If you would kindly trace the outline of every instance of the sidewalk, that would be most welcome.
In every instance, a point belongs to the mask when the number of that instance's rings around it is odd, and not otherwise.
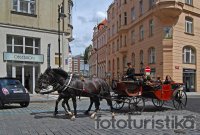
[[[33,103],[38,102],[48,102],[52,101],[55,102],[58,97],[58,95],[47,94],[43,95],[39,94],[30,94],[30,101],[31,103],[35,102]]]

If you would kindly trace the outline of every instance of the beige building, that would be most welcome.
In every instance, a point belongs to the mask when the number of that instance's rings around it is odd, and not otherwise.
[[[108,18],[108,23],[106,29],[107,36],[106,34],[107,41],[104,46],[107,46],[103,56],[107,63],[104,68],[106,68],[106,73],[110,73],[112,78],[117,79],[125,73],[126,69],[126,63],[130,61],[137,72],[143,72],[145,67],[148,66],[151,68],[151,76],[155,78],[160,75],[163,80],[166,75],[170,75],[175,82],[183,82],[186,84],[187,90],[194,91],[200,91],[200,58],[197,56],[200,52],[200,25],[198,25],[200,22],[200,0],[115,0],[109,7],[107,12]],[[96,63],[91,59],[99,61],[99,59],[96,60],[94,55],[101,52],[101,50],[98,46],[95,54],[90,56],[92,63]],[[93,46],[97,46],[97,42],[93,42]],[[98,37],[93,36],[93,41]],[[100,66],[98,63],[98,69]]]
[[[68,55],[68,45],[72,38],[72,33],[71,12],[73,4],[72,0],[0,0],[0,10],[1,14],[0,19],[0,44],[1,42],[0,59],[1,69],[0,76],[2,77],[6,76],[11,77],[15,77],[21,80],[22,84],[32,93],[34,92],[36,80],[39,74],[43,72],[49,66],[54,67],[58,67],[59,52],[58,31],[59,26],[60,26],[60,54],[61,60],[60,64],[63,69],[67,70],[66,60]],[[58,24],[58,20],[60,20],[60,25]]]

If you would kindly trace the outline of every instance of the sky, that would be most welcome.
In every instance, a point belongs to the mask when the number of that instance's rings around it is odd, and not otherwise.
[[[72,16],[73,18],[73,35],[74,41],[70,42],[71,49],[72,51],[72,55],[76,55],[83,54],[86,47],[92,44],[92,38],[93,30],[94,26],[101,22],[101,21],[107,17],[107,10],[109,6],[113,1],[114,0],[73,0],[74,3]]]

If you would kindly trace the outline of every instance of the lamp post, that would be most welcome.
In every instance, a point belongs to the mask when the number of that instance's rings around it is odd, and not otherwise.
[[[59,67],[61,67],[60,51],[60,23],[62,18],[63,20],[66,16],[64,13],[64,3],[63,2],[59,5],[58,6],[58,48],[59,62]]]

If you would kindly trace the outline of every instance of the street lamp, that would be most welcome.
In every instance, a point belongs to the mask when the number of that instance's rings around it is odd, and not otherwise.
[[[65,18],[66,16],[64,13],[64,3],[63,2],[59,5],[58,6],[58,47],[59,61],[59,67],[61,67],[61,63],[60,54],[60,20]]]

